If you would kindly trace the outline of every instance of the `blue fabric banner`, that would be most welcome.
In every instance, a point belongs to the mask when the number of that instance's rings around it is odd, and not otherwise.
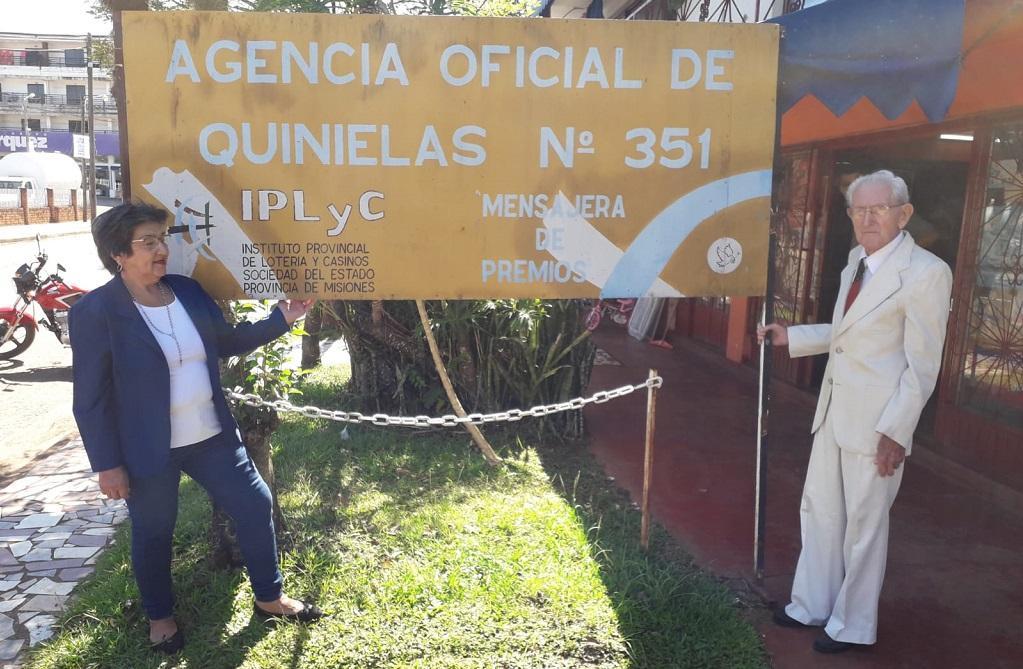
[[[866,97],[890,120],[897,118],[916,100],[930,121],[937,122],[945,117],[956,93],[960,64],[964,0],[834,0],[771,20],[784,28],[780,57],[779,97],[780,111],[786,111],[807,94],[813,94],[837,116],[841,116],[861,98]]]

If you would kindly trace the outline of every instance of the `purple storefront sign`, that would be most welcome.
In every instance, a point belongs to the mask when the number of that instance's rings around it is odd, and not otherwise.
[[[16,129],[0,129],[0,152],[10,152],[25,151],[29,141],[37,151],[58,152],[73,156],[73,138],[72,133],[65,131],[29,131],[27,142],[24,131]],[[96,133],[95,138],[97,156],[110,156],[119,157],[120,153],[119,138],[119,133]]]

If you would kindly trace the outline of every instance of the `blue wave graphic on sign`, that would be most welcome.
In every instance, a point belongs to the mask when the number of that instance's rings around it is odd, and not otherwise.
[[[601,291],[601,299],[646,295],[675,252],[696,227],[709,218],[730,207],[752,199],[771,196],[772,171],[768,169],[733,175],[700,187],[686,194],[668,206],[650,221],[633,241],[615,267]]]

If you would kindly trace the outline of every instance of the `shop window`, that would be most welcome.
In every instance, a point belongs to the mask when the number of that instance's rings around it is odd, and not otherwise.
[[[957,403],[1017,428],[1023,427],[1023,123],[996,128],[993,134],[985,197],[982,207],[982,226],[978,241],[962,372],[958,386]]]

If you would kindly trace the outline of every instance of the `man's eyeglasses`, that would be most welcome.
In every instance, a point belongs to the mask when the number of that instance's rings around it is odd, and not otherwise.
[[[167,246],[168,233],[164,233],[159,235],[148,234],[136,239],[130,240],[134,244],[140,244],[148,251],[152,252],[157,250],[159,246]]]
[[[868,213],[875,217],[879,217],[887,214],[890,210],[902,207],[905,203],[892,205],[886,204],[881,204],[863,207],[851,207],[847,208],[847,213],[850,218],[857,221],[865,218]]]

